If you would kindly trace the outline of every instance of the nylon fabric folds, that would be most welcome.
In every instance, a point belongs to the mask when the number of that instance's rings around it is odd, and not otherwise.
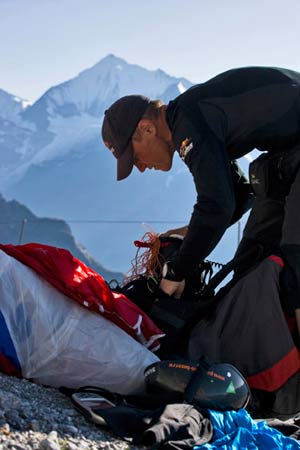
[[[270,257],[263,261],[249,273],[238,281],[225,296],[221,298],[212,314],[201,319],[191,332],[188,358],[192,360],[199,358],[203,353],[208,359],[218,362],[225,361],[234,365],[245,377],[251,389],[260,389],[270,392],[278,391],[300,368],[300,362],[299,353],[295,346],[282,309],[279,294],[279,278],[282,266],[276,258]]]
[[[10,245],[0,245],[0,249],[11,256],[15,258],[35,271],[62,293],[92,311],[97,312],[113,322],[148,348],[155,350],[159,348],[159,344],[158,339],[165,335],[145,313],[126,297],[122,294],[112,291],[101,276],[72,255],[69,251],[64,249],[37,243],[32,243],[18,246]]]
[[[214,432],[212,442],[199,446],[193,446],[194,450],[280,450],[300,450],[300,443],[292,438],[287,437],[275,429],[270,427],[263,421],[255,422],[245,410],[239,410],[238,412],[230,411],[223,413],[215,411],[210,411],[210,418],[212,422]]]
[[[149,364],[158,361],[157,357],[119,327],[102,316],[85,308],[61,293],[32,270],[0,250],[0,309],[4,318],[20,364],[23,377],[45,385],[75,388],[85,385],[92,385],[123,394],[135,393],[144,389],[144,370]]]

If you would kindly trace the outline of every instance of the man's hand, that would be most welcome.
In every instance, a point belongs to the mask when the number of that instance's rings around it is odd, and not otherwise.
[[[171,281],[163,278],[160,283],[159,287],[162,291],[170,296],[174,296],[176,299],[180,299],[181,296],[184,290],[185,284],[185,280],[179,281],[180,282],[175,281]]]
[[[185,226],[180,228],[174,229],[172,229],[160,234],[161,237],[167,237],[171,235],[178,235],[183,237],[187,234],[188,228],[188,226]]]

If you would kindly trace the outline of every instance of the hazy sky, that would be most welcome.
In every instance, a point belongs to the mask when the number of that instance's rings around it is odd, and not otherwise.
[[[130,62],[138,64],[150,69],[160,68],[172,75],[183,76],[194,82],[200,82],[228,68],[249,65],[278,65],[300,70],[300,0],[153,0],[149,1],[139,0],[0,0],[0,88],[19,96],[34,101],[50,87],[74,77],[81,71],[93,65],[110,52]]]

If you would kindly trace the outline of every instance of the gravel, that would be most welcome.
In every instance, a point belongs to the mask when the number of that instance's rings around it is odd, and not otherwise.
[[[85,419],[73,406],[70,399],[54,388],[41,386],[24,379],[20,379],[0,374],[0,450],[8,449],[13,450],[27,450],[31,449],[44,450],[93,450],[102,449],[125,450],[138,448],[124,441],[117,439],[108,431],[100,428]]]

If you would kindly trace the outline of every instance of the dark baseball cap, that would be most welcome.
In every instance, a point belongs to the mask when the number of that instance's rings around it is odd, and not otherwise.
[[[131,139],[139,122],[146,110],[151,100],[145,96],[137,95],[130,95],[121,98],[111,105],[105,112],[102,128],[102,138],[105,144],[117,159],[117,180],[122,180],[129,176],[132,170],[134,162],[134,157],[132,143]]]

